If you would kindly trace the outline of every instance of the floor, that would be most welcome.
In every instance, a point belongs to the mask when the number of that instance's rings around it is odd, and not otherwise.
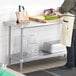
[[[23,64],[23,69],[22,73],[27,73],[40,70],[51,68],[61,66],[65,64],[66,62],[66,57],[62,57],[64,56],[60,57],[62,56],[58,57],[52,58],[41,60],[29,62]],[[20,72],[19,64],[15,64],[15,65],[8,66],[8,67],[17,71]]]

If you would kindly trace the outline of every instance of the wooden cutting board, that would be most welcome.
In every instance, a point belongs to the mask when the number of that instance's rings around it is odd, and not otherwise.
[[[57,19],[49,20],[45,20],[45,18],[41,15],[37,15],[39,16],[31,16],[29,17],[30,19],[31,20],[39,22],[44,23],[54,22],[61,21],[61,17]]]

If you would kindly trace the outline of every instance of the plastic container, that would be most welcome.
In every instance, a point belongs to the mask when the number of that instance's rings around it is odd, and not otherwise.
[[[17,76],[15,74],[6,70],[6,65],[5,64],[1,64],[0,62],[0,76]]]
[[[1,64],[0,62],[0,76],[4,71],[5,73],[6,65],[5,64]]]
[[[37,34],[29,34],[27,41],[27,51],[28,55],[33,56],[38,56],[39,54],[39,47],[37,38]]]

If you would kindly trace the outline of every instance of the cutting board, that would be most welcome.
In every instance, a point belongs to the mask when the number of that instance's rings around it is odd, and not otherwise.
[[[29,19],[35,21],[39,22],[44,23],[54,22],[61,21],[62,17],[60,17],[57,19],[49,20],[45,20],[45,18],[41,15],[37,15],[39,16],[30,16]]]

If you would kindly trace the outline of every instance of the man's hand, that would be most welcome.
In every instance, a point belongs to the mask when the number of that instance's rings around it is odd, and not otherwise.
[[[55,15],[57,15],[61,17],[62,17],[62,15],[59,11],[60,7],[59,7],[53,11],[57,14]]]
[[[53,11],[58,12],[59,12],[59,8],[61,7],[59,7]]]

